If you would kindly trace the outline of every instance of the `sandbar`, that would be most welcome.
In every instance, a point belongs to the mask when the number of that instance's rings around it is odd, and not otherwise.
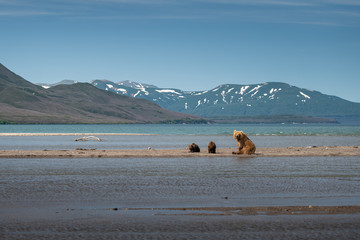
[[[207,149],[197,153],[192,153],[185,149],[111,149],[107,150],[78,148],[73,150],[5,150],[0,151],[0,158],[151,158],[155,157],[157,158],[161,157],[166,158],[191,157],[195,158],[200,157],[296,157],[311,156],[315,157],[326,156],[360,156],[360,146],[310,146],[306,147],[291,147],[269,148],[258,148],[255,154],[251,155],[235,155],[231,153],[237,150],[236,148],[218,149],[216,154],[207,153]]]

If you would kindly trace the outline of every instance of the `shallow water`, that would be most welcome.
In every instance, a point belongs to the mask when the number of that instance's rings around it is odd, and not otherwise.
[[[228,206],[293,205],[356,205],[360,203],[360,159],[356,157],[335,157],[257,158],[232,158],[163,158],[99,159],[95,158],[87,159],[0,159],[1,166],[0,175],[0,201],[2,208],[9,207],[60,206],[64,208],[103,208],[116,207],[120,208],[133,207],[181,207]]]
[[[63,125],[59,124],[53,125],[46,124],[32,125],[31,124],[25,125],[0,125],[0,133],[122,133],[145,134],[178,135],[232,135],[234,130],[241,130],[250,135],[260,135],[295,136],[314,136],[318,135],[339,136],[360,136],[360,123],[356,125],[332,124],[99,124],[95,125],[89,124]]]
[[[360,205],[360,157],[318,157],[246,158],[231,157],[227,158],[140,158],[103,159],[101,158],[77,159],[0,159],[0,236],[4,239],[238,239],[360,239],[360,214],[313,215],[295,216],[276,215],[234,216],[212,215],[212,211],[206,211],[207,215],[187,216],[177,212],[152,211],[157,207],[221,207],[319,205]],[[147,210],[134,211],[126,210],[133,207],[147,208]],[[117,207],[117,211],[109,210]]]

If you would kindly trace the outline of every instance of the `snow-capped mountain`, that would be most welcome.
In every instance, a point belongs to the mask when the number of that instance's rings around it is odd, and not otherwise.
[[[152,85],[142,84],[128,81],[116,83],[106,80],[95,80],[90,83],[101,89],[136,98],[143,98],[156,103],[163,107],[174,111],[193,114],[206,117],[223,116],[260,116],[290,114],[295,115],[320,116],[334,117],[339,116],[360,116],[360,103],[355,103],[333,96],[323,94],[319,92],[305,89],[278,82],[272,82],[257,84],[246,85],[228,84],[221,85],[213,89],[202,91],[194,91],[192,92],[169,88],[158,88]]]
[[[63,80],[57,83],[52,84],[42,83],[37,83],[35,84],[41,86],[46,89],[47,89],[51,87],[55,87],[54,86],[65,84],[63,85],[70,85],[78,83],[77,81],[73,80]]]
[[[95,80],[90,82],[93,85],[103,90],[115,92],[115,93],[130,96],[136,98],[143,98],[151,101],[156,103],[165,108],[170,108],[174,103],[192,95],[192,92],[185,92],[181,90],[175,89],[163,89],[155,87],[157,86],[127,81],[116,83],[106,80]]]
[[[128,80],[124,81],[123,81],[116,83],[119,85],[127,87],[136,88],[158,88],[154,85],[147,84],[141,83],[139,83]]]

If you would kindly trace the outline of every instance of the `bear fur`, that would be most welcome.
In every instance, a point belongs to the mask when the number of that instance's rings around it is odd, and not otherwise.
[[[208,146],[208,153],[214,153],[215,155],[216,151],[216,144],[212,141],[211,141]]]
[[[240,149],[236,152],[231,152],[234,154],[246,154],[251,155],[249,154],[254,154],[256,150],[256,146],[255,145],[248,137],[243,131],[238,131],[234,130],[234,136],[233,134],[234,139],[236,139],[238,143],[238,148]]]
[[[189,152],[200,152],[200,149],[198,145],[194,143],[192,143],[192,144],[188,146],[189,150]]]

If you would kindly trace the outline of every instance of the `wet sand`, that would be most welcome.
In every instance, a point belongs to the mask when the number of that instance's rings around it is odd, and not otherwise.
[[[222,208],[190,209],[185,208],[173,209],[108,209],[85,211],[74,209],[66,209],[52,213],[56,217],[31,220],[16,219],[1,221],[0,230],[3,239],[360,239],[360,221],[359,206],[327,207],[289,207],[282,207]]]
[[[138,150],[130,149],[108,150],[90,149],[78,148],[74,150],[4,150],[0,151],[0,158],[134,158],[132,157],[141,158],[163,157],[167,158],[176,157],[229,157],[233,156],[242,157],[282,157],[315,156],[360,156],[360,146],[310,146],[308,147],[293,147],[271,148],[258,148],[255,154],[251,155],[235,155],[231,153],[238,149],[217,149],[217,154],[210,154],[205,150],[203,150],[199,153],[191,153],[185,149],[154,149]]]
[[[360,214],[360,205],[338,206],[314,206],[311,205],[307,206],[269,206],[247,207],[201,207],[191,208],[187,207],[181,208],[124,208],[126,209],[110,208],[106,210],[119,211],[119,210],[132,211],[152,211],[154,212],[159,211],[160,213],[156,213],[156,215],[183,215],[204,216],[208,216],[212,215],[216,216],[227,215],[241,215],[245,216],[250,215],[321,215],[344,214]],[[165,213],[161,213],[160,211],[165,211]]]

